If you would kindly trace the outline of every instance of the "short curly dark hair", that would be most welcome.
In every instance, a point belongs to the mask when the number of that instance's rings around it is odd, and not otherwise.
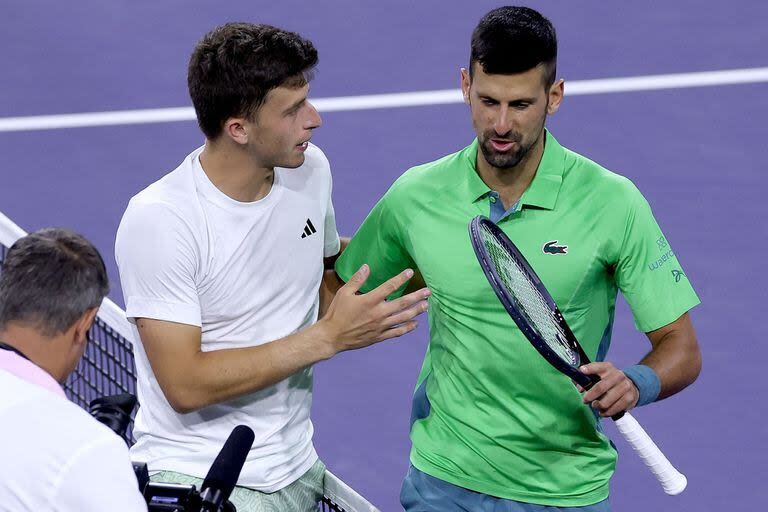
[[[309,74],[318,62],[318,54],[313,44],[297,34],[264,24],[240,23],[228,23],[212,30],[199,41],[191,56],[188,69],[188,88],[200,128],[208,139],[215,139],[222,133],[224,123],[228,118],[241,116],[252,117],[263,103],[269,91],[278,86],[302,87],[311,78]]]
[[[490,74],[515,74],[525,72],[541,64],[545,65],[544,85],[549,88],[554,82],[556,77],[557,43],[556,32],[551,22],[537,11],[527,7],[504,6],[490,11],[482,18],[473,32],[471,41],[470,74],[473,74],[473,64],[478,61],[484,72]]]

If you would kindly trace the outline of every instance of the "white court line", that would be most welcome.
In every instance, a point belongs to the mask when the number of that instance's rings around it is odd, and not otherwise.
[[[570,96],[698,87],[768,82],[768,67],[716,71],[570,81],[566,82],[566,95]],[[196,120],[194,110],[190,107],[167,108],[19,117],[0,118],[0,132],[6,132],[101,126],[158,123]],[[323,98],[311,99],[320,112],[330,112],[420,106],[460,103],[462,99],[459,89],[450,89],[416,92]]]

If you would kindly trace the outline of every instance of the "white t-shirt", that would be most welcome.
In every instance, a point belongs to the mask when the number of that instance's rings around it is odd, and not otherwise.
[[[336,255],[340,246],[331,199],[332,184],[329,163],[320,149],[310,144],[301,167],[294,169],[276,168],[273,186],[267,196],[256,202],[244,203],[234,200],[215,188],[199,164],[202,147],[190,154],[179,167],[132,198],[117,232],[116,255],[129,319],[142,317],[202,326],[202,351],[255,346],[281,338],[310,326],[317,320],[324,257]],[[255,431],[255,440],[237,484],[266,492],[278,490],[298,479],[318,460],[312,442],[313,427],[309,417],[312,397],[312,368],[308,368],[266,389],[187,414],[179,414],[171,408],[159,386],[140,342],[134,344],[140,409],[133,429],[138,443],[131,449],[134,460],[147,461],[150,471],[171,470],[203,478],[235,425],[246,424]],[[140,339],[134,324],[135,340]]]
[[[29,382],[0,368],[0,512],[34,512],[55,510],[61,512],[99,512],[107,510],[119,512],[147,512],[146,504],[139,491],[125,442],[107,427],[93,418],[85,411],[66,399],[37,384]]]

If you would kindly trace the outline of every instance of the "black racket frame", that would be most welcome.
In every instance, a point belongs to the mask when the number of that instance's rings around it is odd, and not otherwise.
[[[516,300],[504,284],[495,267],[481,234],[484,227],[491,232],[501,245],[523,270],[531,282],[540,293],[553,313],[553,317],[566,335],[566,343],[579,354],[581,364],[588,364],[590,360],[569,327],[557,305],[531,266],[508,236],[491,220],[481,215],[473,218],[469,225],[471,242],[478,260],[489,283],[500,301],[517,326],[539,353],[554,367],[587,390],[599,381],[599,377],[585,374],[564,361],[546,342],[543,337],[518,305]]]

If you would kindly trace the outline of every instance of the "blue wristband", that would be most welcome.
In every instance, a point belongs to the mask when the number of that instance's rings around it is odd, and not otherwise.
[[[641,406],[655,401],[658,397],[661,387],[660,379],[652,368],[646,365],[638,364],[629,367],[623,370],[626,376],[632,380],[639,392],[639,398],[636,406]]]

